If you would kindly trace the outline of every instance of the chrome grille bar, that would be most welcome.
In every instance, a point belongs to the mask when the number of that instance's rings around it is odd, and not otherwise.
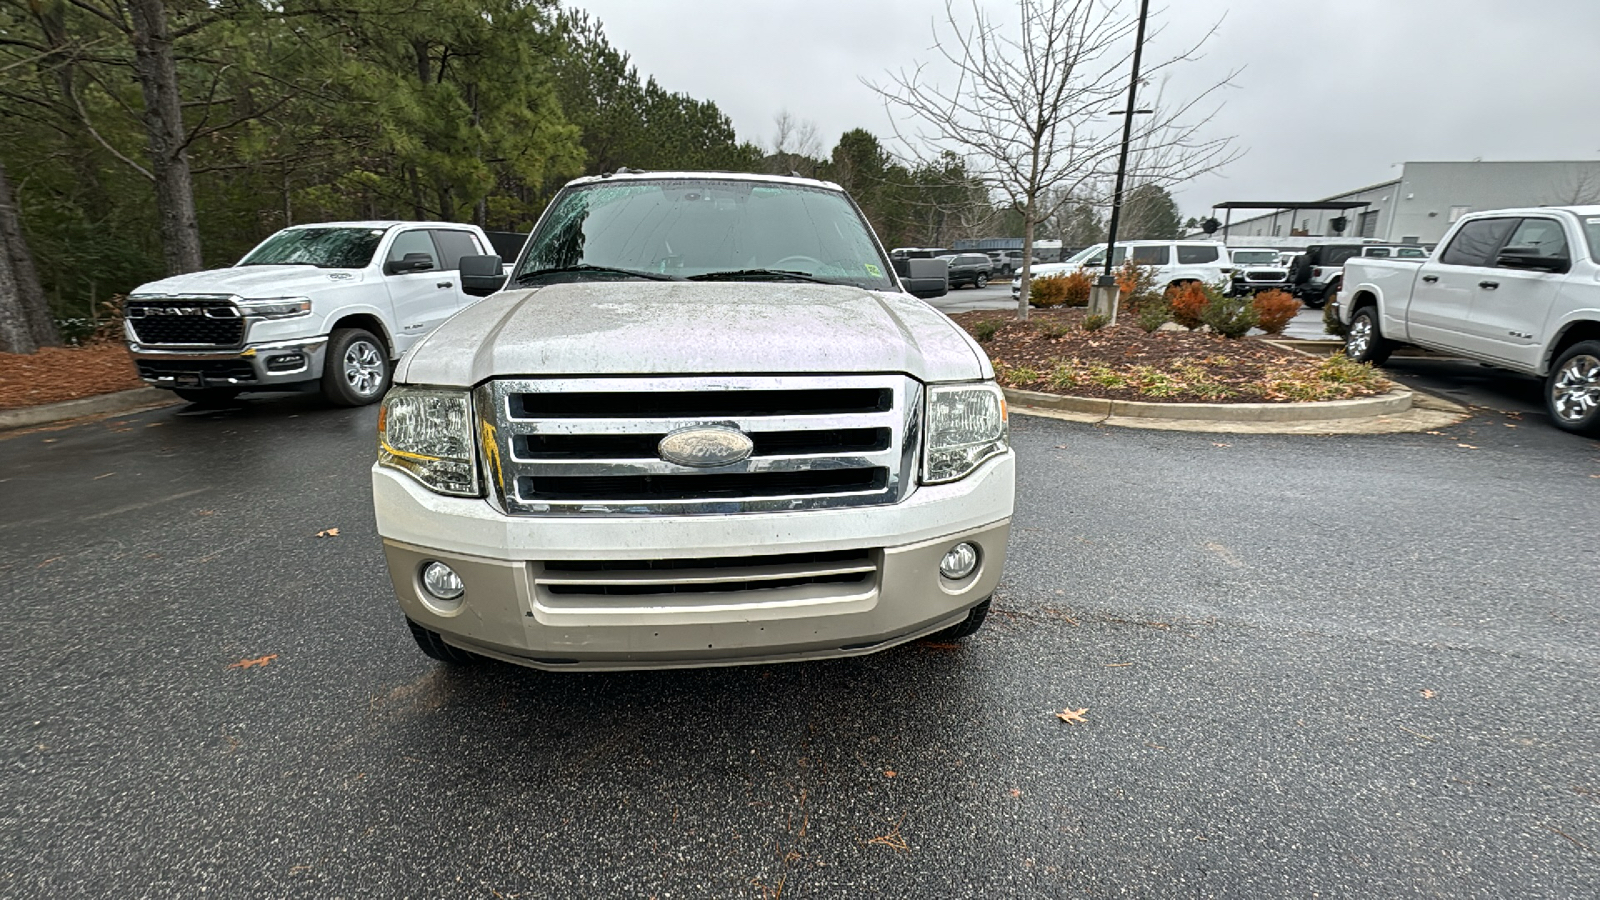
[[[913,488],[921,436],[922,386],[903,375],[841,375],[837,376],[709,376],[673,378],[500,379],[481,385],[475,396],[484,466],[498,508],[511,515],[695,515],[825,508],[895,503]],[[734,464],[707,469],[683,466],[640,452],[658,436],[696,425],[732,426],[754,437],[782,434],[789,447],[806,446],[807,434],[818,437],[804,452],[786,452],[782,444]],[[537,394],[601,396],[618,417],[584,416],[569,400],[541,402]],[[838,410],[825,401],[837,397],[871,397],[874,409]],[[526,449],[540,436],[581,437],[564,453],[560,442],[541,443],[537,453]],[[652,412],[651,394],[671,396],[670,412]],[[684,397],[705,396],[710,413],[698,415]],[[606,440],[620,440],[627,453],[603,453]],[[826,446],[838,434],[852,435],[855,445]],[[738,409],[734,416],[715,412]]]

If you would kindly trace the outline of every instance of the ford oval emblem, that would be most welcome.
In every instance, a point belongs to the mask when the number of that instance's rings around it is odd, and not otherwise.
[[[752,439],[736,428],[724,426],[694,426],[669,433],[658,443],[658,453],[662,460],[690,467],[712,467],[728,465],[742,461],[751,456],[754,446]]]

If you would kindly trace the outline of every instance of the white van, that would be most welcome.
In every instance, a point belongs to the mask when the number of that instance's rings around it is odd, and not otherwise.
[[[1226,248],[1220,241],[1137,240],[1117,243],[1112,260],[1113,270],[1121,266],[1130,253],[1138,265],[1154,267],[1156,271],[1156,286],[1160,289],[1193,281],[1230,284],[1233,270]],[[1098,244],[1084,249],[1062,263],[1034,266],[1031,273],[1032,277],[1039,277],[1086,268],[1097,271],[1104,270],[1106,245]],[[1020,276],[1012,282],[1012,295],[1015,300],[1021,293]]]

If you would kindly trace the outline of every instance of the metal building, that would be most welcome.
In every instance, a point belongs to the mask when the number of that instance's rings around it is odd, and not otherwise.
[[[1600,203],[1600,160],[1594,161],[1535,161],[1403,162],[1399,178],[1324,198],[1323,202],[1364,201],[1369,205],[1349,216],[1341,239],[1368,239],[1397,243],[1436,244],[1460,216],[1468,212],[1509,207]],[[1231,246],[1259,246],[1304,245],[1336,236],[1327,223],[1340,212],[1302,210],[1297,213],[1286,210],[1231,222],[1226,242]]]

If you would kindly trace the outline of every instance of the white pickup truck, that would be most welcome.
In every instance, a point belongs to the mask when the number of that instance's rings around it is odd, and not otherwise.
[[[1355,256],[1345,264],[1336,314],[1347,325],[1346,352],[1354,360],[1382,364],[1397,345],[1411,344],[1546,378],[1545,399],[1553,422],[1563,430],[1592,435],[1600,434],[1600,206],[1512,209],[1475,213],[1460,219],[1432,256],[1419,262]]]
[[[1016,476],[1004,400],[985,352],[959,326],[921,300],[947,291],[942,260],[908,260],[935,269],[921,280],[901,278],[851,199],[835,184],[798,178],[706,173],[628,173],[571,182],[552,199],[507,280],[495,255],[462,260],[463,281],[489,296],[444,324],[406,356],[380,409],[373,489],[376,518],[398,603],[422,652],[452,664],[487,657],[550,670],[653,668],[774,662],[865,654],[933,633],[962,638],[982,624],[1005,558]]]
[[[379,221],[298,225],[273,234],[232,267],[180,275],[140,286],[125,301],[125,336],[141,377],[151,386],[170,389],[186,400],[204,403],[223,401],[245,391],[321,390],[333,403],[352,406],[374,403],[388,387],[395,359],[445,320],[478,299],[462,290],[458,271],[460,258],[491,253],[489,238],[475,226],[451,223]]]

